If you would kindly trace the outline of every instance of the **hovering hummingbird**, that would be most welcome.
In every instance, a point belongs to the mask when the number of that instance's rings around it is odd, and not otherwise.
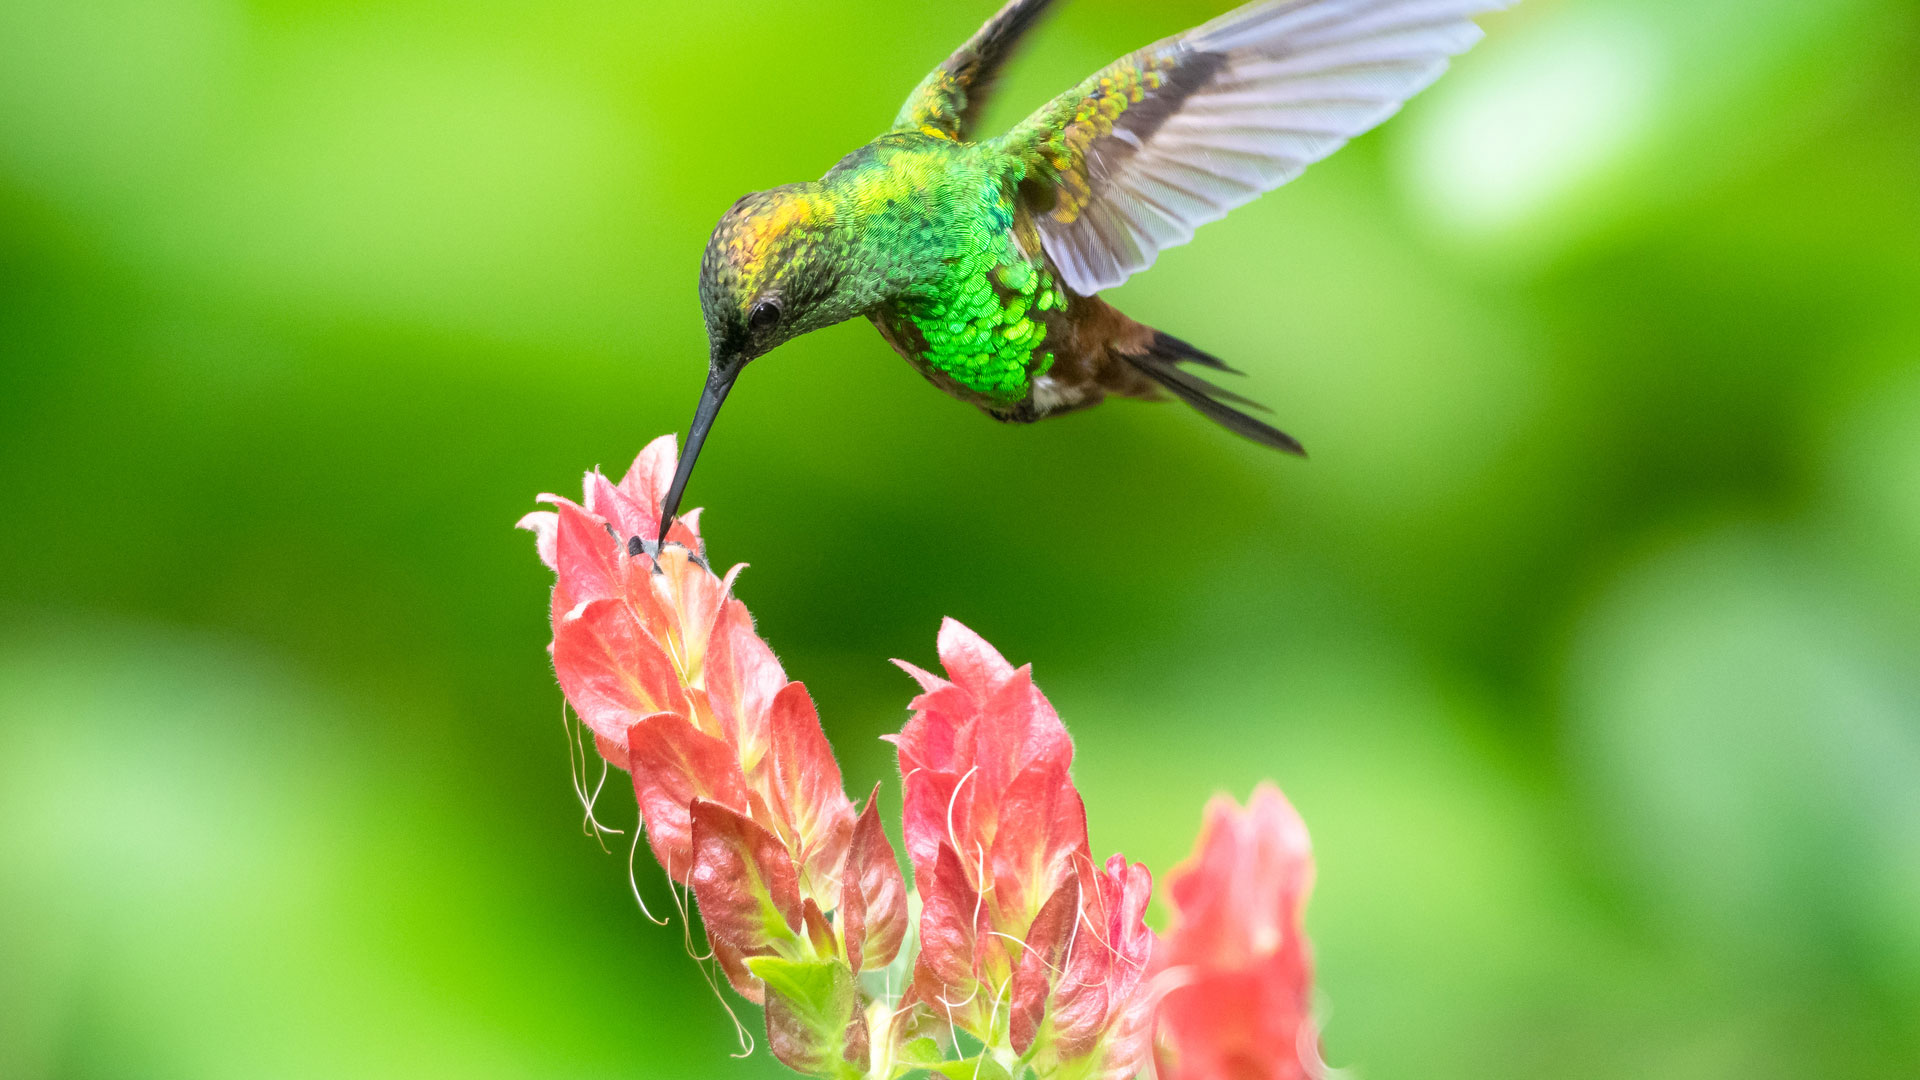
[[[914,90],[889,131],[841,160],[821,179],[744,196],[720,219],[702,259],[700,297],[710,344],[710,371],[661,516],[662,540],[720,407],[745,365],[796,336],[859,316],[871,319],[887,342],[933,384],[1003,422],[1026,423],[1089,407],[1112,395],[1152,399],[1171,394],[1228,429],[1283,452],[1304,453],[1295,439],[1235,406],[1262,407],[1185,369],[1183,363],[1230,373],[1228,364],[1182,340],[1136,322],[1097,296],[1151,265],[1160,251],[1192,239],[1194,229],[1281,185],[1394,113],[1482,36],[1471,17],[1509,5],[1513,0],[1263,0],[1124,57],[1058,97],[999,138],[976,139],[974,129],[1002,65],[1053,0],[1011,0]]]

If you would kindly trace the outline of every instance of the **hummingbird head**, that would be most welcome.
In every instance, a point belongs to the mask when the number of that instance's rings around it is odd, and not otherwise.
[[[837,226],[834,202],[819,183],[802,183],[750,194],[737,201],[716,226],[704,255],[700,280],[700,298],[710,345],[709,374],[675,476],[662,506],[661,541],[671,523],[698,455],[720,407],[743,366],[794,337],[853,317],[865,308],[841,290],[839,266],[833,254]]]
[[[844,320],[858,312],[839,310],[839,268],[833,255],[838,224],[834,203],[819,183],[802,183],[751,194],[739,199],[720,220],[709,241],[701,269],[700,296],[713,358],[744,364],[798,335]]]

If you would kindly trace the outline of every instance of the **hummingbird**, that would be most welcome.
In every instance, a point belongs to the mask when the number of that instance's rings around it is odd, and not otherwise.
[[[1099,297],[1207,224],[1282,184],[1388,118],[1483,36],[1473,17],[1508,6],[1513,0],[1262,0],[1116,60],[997,137],[979,138],[975,130],[1001,68],[1054,0],[1011,0],[913,90],[889,131],[842,159],[818,181],[790,184],[741,197],[718,222],[703,256],[698,290],[710,347],[708,374],[677,470],[662,505],[661,543],[722,404],[745,366],[799,335],[858,317],[870,319],[888,343],[932,384],[1001,422],[1028,423],[1092,407],[1111,395],[1144,399],[1176,398],[1227,429],[1276,450],[1304,455],[1300,442],[1246,411],[1266,409],[1189,369],[1238,374],[1220,359],[1178,338],[1133,320]]]

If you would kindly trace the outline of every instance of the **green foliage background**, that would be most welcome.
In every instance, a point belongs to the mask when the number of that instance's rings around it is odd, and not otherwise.
[[[1120,404],[1032,429],[1004,429],[931,391],[862,324],[813,335],[755,366],[734,396],[694,487],[717,560],[754,563],[739,587],[790,671],[812,688],[857,790],[884,778],[910,686],[884,659],[930,660],[938,617],[957,615],[1036,671],[1076,734],[1097,849],[1123,848],[1163,873],[1186,851],[1207,796],[1278,778],[1314,828],[1321,873],[1313,910],[1330,1059],[1361,1079],[1911,1077],[1920,1071],[1920,9],[1907,0],[1535,0],[1488,22],[1492,39],[1394,123],[1177,252],[1113,297],[1126,310],[1233,360],[1316,456],[1304,465],[1235,441],[1179,408]],[[992,5],[901,0],[0,0],[0,1025],[0,1076],[23,1078],[775,1076],[768,1061],[730,1062],[726,1021],[683,956],[681,934],[639,918],[623,865],[578,832],[543,624],[548,576],[511,522],[595,462],[617,471],[653,435],[685,428],[705,362],[694,275],[709,226],[739,193],[817,174],[884,126],[905,93]],[[1008,85],[1004,122],[1122,52],[1219,12],[1227,0],[1076,0],[1043,33]],[[628,825],[631,799],[612,784],[603,816]]]

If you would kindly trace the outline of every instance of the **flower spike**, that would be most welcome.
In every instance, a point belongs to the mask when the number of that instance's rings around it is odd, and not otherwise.
[[[1192,857],[1169,877],[1175,916],[1161,955],[1163,978],[1172,985],[1158,1009],[1158,1067],[1161,1080],[1317,1080],[1324,1075],[1315,1027],[1310,1015],[1311,961],[1301,922],[1314,871],[1305,824],[1277,788],[1265,783],[1256,789],[1244,812],[1224,797],[1213,800]]]
[[[1025,667],[1015,668],[976,633],[947,619],[937,641],[946,679],[901,664],[923,687],[907,726],[895,738],[903,780],[904,830],[923,904],[920,954],[908,1003],[990,1045],[1000,1038],[1043,1074],[1071,1067],[1077,1075],[1124,1076],[1145,1065],[1145,1039],[1121,1040],[1116,1033],[1142,1028],[1149,1005],[1144,978],[1154,939],[1142,920],[1151,883],[1146,871],[1116,856],[1101,870],[1089,854],[1084,805],[1068,774],[1074,748],[1065,728]]]
[[[1074,743],[1027,666],[1016,667],[968,627],[946,619],[936,640],[943,674],[899,664],[920,686],[895,745],[902,779],[903,836],[921,904],[915,938],[907,880],[879,816],[876,790],[857,813],[805,685],[790,681],[732,589],[739,567],[717,577],[708,565],[695,511],[671,520],[664,547],[649,540],[676,472],[672,439],[652,442],[618,483],[589,472],[580,504],[555,496],[521,521],[556,578],[550,604],[553,666],[564,694],[608,762],[630,773],[649,848],[674,882],[697,900],[713,961],[735,990],[764,1009],[769,1049],[792,1069],[828,1080],[889,1080],[911,1070],[974,1080],[1130,1080],[1151,1067],[1160,1080],[1321,1080],[1316,1030],[1307,1010],[1312,974],[1300,920],[1313,872],[1306,830],[1277,789],[1263,785],[1243,812],[1224,798],[1211,804],[1195,854],[1171,876],[1174,930],[1162,943],[1143,922],[1153,882],[1144,865],[1091,856],[1084,803],[1071,778]],[[913,974],[896,1001],[888,971],[899,959]]]
[[[716,962],[742,996],[765,1003],[770,1047],[784,1062],[815,1075],[840,1077],[865,1064],[869,1047],[863,994],[855,965],[891,962],[905,933],[907,901],[898,863],[870,805],[864,829],[841,785],[841,774],[804,685],[790,682],[731,589],[738,567],[722,578],[710,571],[693,512],[672,521],[664,548],[652,542],[675,465],[671,437],[652,442],[617,485],[596,471],[587,475],[582,503],[545,495],[555,509],[527,515],[520,524],[535,533],[537,553],[557,574],[550,609],[555,640],[550,649],[561,688],[609,763],[630,771],[649,846],[672,880],[693,890]]]

